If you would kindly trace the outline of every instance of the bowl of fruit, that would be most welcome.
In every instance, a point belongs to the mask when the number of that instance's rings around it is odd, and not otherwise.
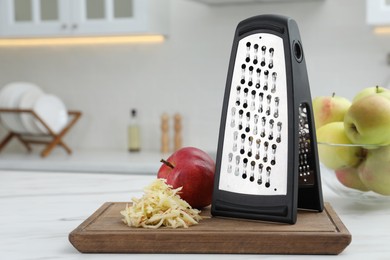
[[[315,121],[319,159],[321,164],[321,175],[323,183],[340,196],[349,198],[357,202],[367,202],[390,203],[390,90],[377,86],[364,89],[357,94],[351,102],[345,98],[334,95],[327,97],[318,97],[313,99],[313,112]]]

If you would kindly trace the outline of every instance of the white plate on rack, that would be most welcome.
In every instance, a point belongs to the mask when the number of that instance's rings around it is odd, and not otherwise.
[[[30,88],[30,89],[24,92],[20,99],[19,106],[20,109],[33,109],[35,103],[39,98],[45,94],[40,88]],[[21,113],[20,116],[23,126],[27,129],[29,133],[36,134],[40,134],[45,133],[40,130],[42,129],[37,126],[37,125],[42,123],[31,114],[29,113]],[[44,128],[43,124],[42,127]]]
[[[31,89],[40,88],[31,83],[23,82],[15,82],[7,85],[3,87],[0,93],[0,107],[10,109],[18,109],[20,100],[22,95],[27,91]],[[3,113],[0,115],[3,123],[5,127],[12,131],[20,133],[24,133],[29,132],[24,126],[18,113]]]
[[[37,99],[34,104],[33,109],[36,114],[43,120],[54,133],[59,133],[66,125],[68,121],[68,113],[66,108],[64,104],[61,99],[54,95],[48,94],[44,94]],[[48,134],[48,130],[40,123],[34,120],[35,124],[39,128],[41,132]]]

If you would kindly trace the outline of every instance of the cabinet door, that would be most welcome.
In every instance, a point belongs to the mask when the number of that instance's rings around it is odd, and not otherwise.
[[[370,0],[366,0],[366,12],[367,22],[369,25],[373,25],[386,26],[390,25],[390,0],[378,0],[374,1]]]
[[[71,33],[68,27],[69,22],[69,2],[66,0],[3,0],[0,7],[1,21],[0,20],[1,25],[0,32],[3,37],[32,36],[64,35]]]
[[[92,34],[90,35],[99,34],[119,34],[129,32],[144,32],[147,28],[147,24],[148,0],[73,0],[73,10],[71,19],[74,23],[70,26],[75,29],[75,33],[79,33],[85,35]]]

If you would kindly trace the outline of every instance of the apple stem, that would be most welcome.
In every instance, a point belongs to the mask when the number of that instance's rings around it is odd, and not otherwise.
[[[335,92],[332,93],[332,98],[335,97]]]
[[[174,169],[174,165],[171,163],[163,159],[162,159],[159,161],[163,163],[172,169]]]
[[[376,93],[379,93],[379,87],[380,86],[376,85]]]

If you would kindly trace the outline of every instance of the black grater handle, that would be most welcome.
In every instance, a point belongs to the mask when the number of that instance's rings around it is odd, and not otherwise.
[[[245,216],[249,215],[260,216],[258,215],[280,216],[284,217],[287,216],[288,212],[288,207],[283,205],[279,206],[258,206],[254,207],[248,206],[244,206],[241,204],[236,204],[229,202],[228,202],[221,200],[217,200],[217,205],[215,209],[221,212],[229,212],[230,215],[232,211],[233,212],[237,212],[236,213],[239,217],[241,214],[245,214]]]

